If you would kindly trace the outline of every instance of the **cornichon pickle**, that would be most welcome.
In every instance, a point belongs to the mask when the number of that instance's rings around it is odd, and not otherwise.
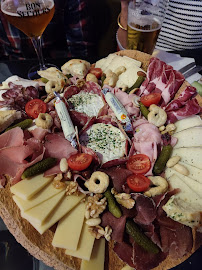
[[[154,174],[161,174],[163,171],[169,158],[170,158],[172,152],[172,148],[173,149],[171,145],[165,145],[167,146],[163,146],[162,150],[154,166],[153,171]]]
[[[11,126],[5,130],[7,131],[16,127],[19,127],[24,130],[25,129],[29,127],[29,125],[30,127],[33,121],[32,119],[26,119],[22,121],[12,126]]]
[[[47,83],[49,80],[43,77],[41,77],[41,81],[44,83]]]
[[[57,160],[58,159],[50,157],[48,158],[47,158],[41,161],[26,169],[23,173],[21,177],[23,179],[31,177],[44,172],[52,167],[56,164]]]
[[[126,225],[126,232],[133,238],[136,243],[142,247],[142,248],[150,253],[156,254],[160,251],[159,250],[158,246],[151,241],[139,228],[132,220],[127,220]]]
[[[147,119],[148,117],[149,111],[146,106],[145,106],[140,102],[139,101],[140,106],[140,110],[143,116]]]
[[[133,90],[135,88],[139,88],[144,80],[145,80],[145,77],[143,76],[139,76],[136,81],[131,87],[126,90],[127,93],[129,94],[131,90]]]
[[[106,198],[107,198],[109,211],[117,218],[120,218],[122,215],[121,209],[120,209],[115,200],[112,194],[109,189],[107,190],[106,190],[104,194]]]

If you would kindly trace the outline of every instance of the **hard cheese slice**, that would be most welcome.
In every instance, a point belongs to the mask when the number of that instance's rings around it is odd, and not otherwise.
[[[197,126],[198,126],[202,125],[202,118],[201,120],[200,116],[196,115],[194,116],[193,116],[180,120],[175,123],[176,129],[177,130],[174,132],[179,132],[183,130]]]
[[[30,209],[52,197],[61,192],[64,189],[57,189],[51,184],[53,183],[50,183],[46,186],[40,191],[30,199],[28,200],[24,200],[19,197],[15,195],[14,194],[13,199],[22,212],[23,212]]]
[[[202,163],[201,159],[202,155],[202,147],[191,147],[187,148],[178,148],[173,150],[172,156],[180,156],[181,158],[181,162],[184,163],[189,164],[202,170]]]
[[[176,143],[175,148],[188,147],[201,147],[202,145],[202,127],[194,127],[182,131],[175,134],[174,137],[176,137],[178,140],[177,145]]]
[[[93,249],[91,256],[90,261],[82,260],[80,270],[104,270],[105,251],[105,239],[103,238],[100,239],[95,241]]]
[[[84,219],[85,207],[85,203],[81,203],[73,209],[59,221],[52,243],[53,246],[56,247],[63,248],[75,251],[77,248],[82,228]]]
[[[193,179],[202,184],[202,170],[199,169],[195,167],[188,164],[184,164],[180,162],[178,163],[184,166],[189,170],[189,175],[187,176]]]
[[[83,194],[79,195],[81,196],[70,195],[72,196],[65,196],[62,200],[50,214],[42,225],[40,225],[37,223],[29,220],[29,221],[37,231],[41,234],[42,234],[47,230],[53,225],[57,222],[70,211],[86,196]]]
[[[33,196],[49,183],[52,181],[53,177],[44,177],[43,174],[41,174],[36,176],[35,176],[30,179],[26,179],[22,180],[16,184],[11,187],[11,192],[15,195],[25,200],[32,198]]]
[[[88,230],[88,225],[84,222],[80,238],[77,250],[75,251],[71,251],[73,250],[66,249],[65,253],[68,255],[72,256],[89,261],[90,260],[93,247],[95,238],[91,234]]]
[[[64,197],[65,191],[63,190],[58,194],[51,198],[32,208],[29,210],[22,213],[21,211],[21,213],[22,217],[32,222],[37,223],[40,225],[43,224],[43,223],[48,216],[55,208],[62,198]]]

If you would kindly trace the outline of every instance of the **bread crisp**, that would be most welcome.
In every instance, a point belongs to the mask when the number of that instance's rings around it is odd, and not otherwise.
[[[20,210],[12,199],[12,195],[10,191],[10,186],[9,181],[5,188],[0,190],[0,214],[8,229],[12,233],[16,239],[23,247],[27,249],[29,253],[49,266],[57,270],[79,270],[80,266],[81,260],[74,257],[69,256],[65,254],[65,250],[60,248],[56,248],[51,245],[54,233],[54,226],[42,235],[40,235],[29,223],[29,222],[22,218],[20,214]],[[106,250],[106,257],[105,270],[121,270],[125,263],[119,259],[117,255],[113,252],[113,242],[111,241],[108,246]],[[155,270],[166,270],[171,268],[181,263],[187,259],[199,246],[195,244],[195,231],[193,231],[194,246],[193,247],[192,252],[188,254],[180,259],[173,260],[169,255]],[[142,68],[146,71],[151,57],[150,55],[136,51],[125,50],[117,53],[119,55],[125,55],[132,58],[139,60],[143,63]],[[189,84],[185,81],[177,93],[175,99]],[[199,96],[196,97],[200,105],[202,106],[202,98]]]

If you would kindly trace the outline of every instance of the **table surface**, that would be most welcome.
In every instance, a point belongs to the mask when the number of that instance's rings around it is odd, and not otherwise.
[[[0,269],[3,270],[54,270],[41,262],[33,258],[21,245],[17,243],[15,239],[9,232],[1,219],[0,220]],[[17,75],[27,79],[27,72],[32,66],[37,64],[37,60],[26,60],[24,61],[0,61],[0,82],[4,81],[7,78],[12,75]],[[172,269],[173,270],[202,270],[201,262],[202,264],[202,246],[187,260],[183,263]],[[180,51],[173,52],[179,54],[183,57],[190,57],[195,59],[197,65],[202,65],[202,49],[198,49],[196,50]],[[54,64],[60,68],[68,59],[47,59],[46,62]],[[93,59],[87,59],[92,63],[98,59]]]

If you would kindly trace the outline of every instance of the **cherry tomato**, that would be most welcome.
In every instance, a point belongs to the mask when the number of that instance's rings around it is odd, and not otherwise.
[[[130,189],[131,189],[136,192],[142,192],[148,189],[150,185],[150,180],[146,177],[144,175],[138,174],[134,174],[130,175],[127,179],[127,183]]]
[[[98,79],[100,79],[102,75],[102,73],[103,73],[101,68],[91,68],[89,72],[90,73],[94,74]]]
[[[74,155],[73,155],[67,160],[69,167],[73,170],[81,171],[87,168],[88,168],[91,163],[93,159],[94,158],[90,155],[85,153],[79,153]]]
[[[161,98],[161,94],[159,93],[152,93],[141,97],[140,100],[144,106],[148,107],[152,104],[156,104],[156,105],[160,102]]]
[[[40,112],[41,113],[45,113],[47,109],[46,102],[45,104],[42,100],[38,99],[33,99],[29,101],[28,101],[25,106],[25,110],[28,116],[32,117],[33,118],[37,118]]]
[[[149,157],[143,154],[137,154],[132,156],[131,156],[127,162],[127,165],[126,165],[128,169],[129,170],[136,174],[144,174],[150,170],[151,165]]]

